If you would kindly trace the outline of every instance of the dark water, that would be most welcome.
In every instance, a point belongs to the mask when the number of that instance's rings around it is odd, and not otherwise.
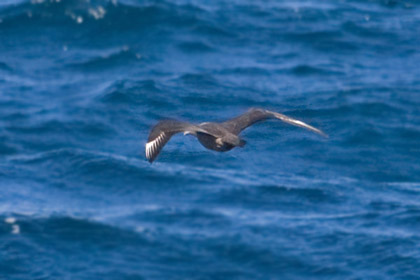
[[[420,279],[420,3],[416,1],[210,1],[81,1],[7,1],[0,3],[0,279]],[[163,118],[176,118],[195,122],[223,120],[244,112],[248,107],[262,107],[285,113],[322,129],[331,136],[327,141],[312,133],[274,121],[259,124],[242,133],[248,145],[225,154],[205,150],[193,137],[175,136],[152,166],[144,159],[144,147],[150,127]]]

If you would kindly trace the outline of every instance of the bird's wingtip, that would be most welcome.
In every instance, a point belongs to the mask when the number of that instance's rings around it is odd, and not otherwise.
[[[146,153],[146,157],[145,155],[146,161],[148,161],[151,165],[153,163],[154,159],[153,157],[149,157],[151,156]]]
[[[329,135],[324,132],[320,130],[319,129],[318,134],[327,139],[329,138]]]

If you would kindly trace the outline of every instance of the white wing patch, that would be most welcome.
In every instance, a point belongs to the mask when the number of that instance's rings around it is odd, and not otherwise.
[[[293,119],[289,119],[291,122],[296,124],[297,125],[298,125],[309,128],[313,128],[313,127],[301,121]]]
[[[291,122],[295,123],[297,125],[308,129],[318,133],[324,136],[324,137],[328,137],[325,133],[318,129],[301,121],[293,119],[291,119]]]
[[[318,129],[310,125],[303,122],[286,116],[278,113],[274,113],[275,116],[283,121],[293,125],[302,127],[317,133],[323,136],[328,138],[328,134],[327,136],[325,133]]]
[[[158,137],[151,141],[147,143],[146,142],[145,150],[146,154],[146,158],[150,160],[152,158],[159,152],[159,148],[163,141],[165,136],[165,134],[163,131]]]

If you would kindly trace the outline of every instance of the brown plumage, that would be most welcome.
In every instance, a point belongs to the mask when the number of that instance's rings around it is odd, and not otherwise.
[[[235,147],[243,147],[246,142],[239,137],[240,132],[255,123],[269,119],[278,119],[295,126],[298,126],[319,134],[325,137],[329,137],[325,133],[320,130],[301,121],[289,117],[282,114],[262,109],[254,108],[239,116],[221,123],[205,122],[198,125],[172,120],[167,120],[161,121],[156,125],[152,129],[145,147],[146,157],[151,164],[155,160],[163,147],[170,139],[174,135],[181,132],[185,134],[190,134],[196,136],[200,143],[205,147],[209,149],[221,152],[228,151]]]

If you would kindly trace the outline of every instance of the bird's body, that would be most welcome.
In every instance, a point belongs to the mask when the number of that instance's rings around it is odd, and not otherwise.
[[[153,162],[163,147],[175,133],[181,133],[195,135],[201,144],[208,149],[221,152],[225,152],[237,147],[243,147],[246,142],[238,136],[242,130],[257,122],[272,118],[279,119],[287,123],[297,126],[302,127],[322,135],[327,136],[322,131],[311,126],[305,123],[278,113],[262,109],[257,109],[253,108],[247,112],[233,119],[221,123],[209,122],[205,122],[198,125],[172,120],[167,120],[161,121],[152,128],[146,146],[146,158],[151,162]]]
[[[234,134],[218,123],[210,122],[205,122],[207,123],[202,123],[198,126],[208,132],[208,133],[197,132],[197,137],[200,143],[205,147],[212,150],[223,152],[228,151],[237,146],[243,146],[244,142],[239,136]]]

